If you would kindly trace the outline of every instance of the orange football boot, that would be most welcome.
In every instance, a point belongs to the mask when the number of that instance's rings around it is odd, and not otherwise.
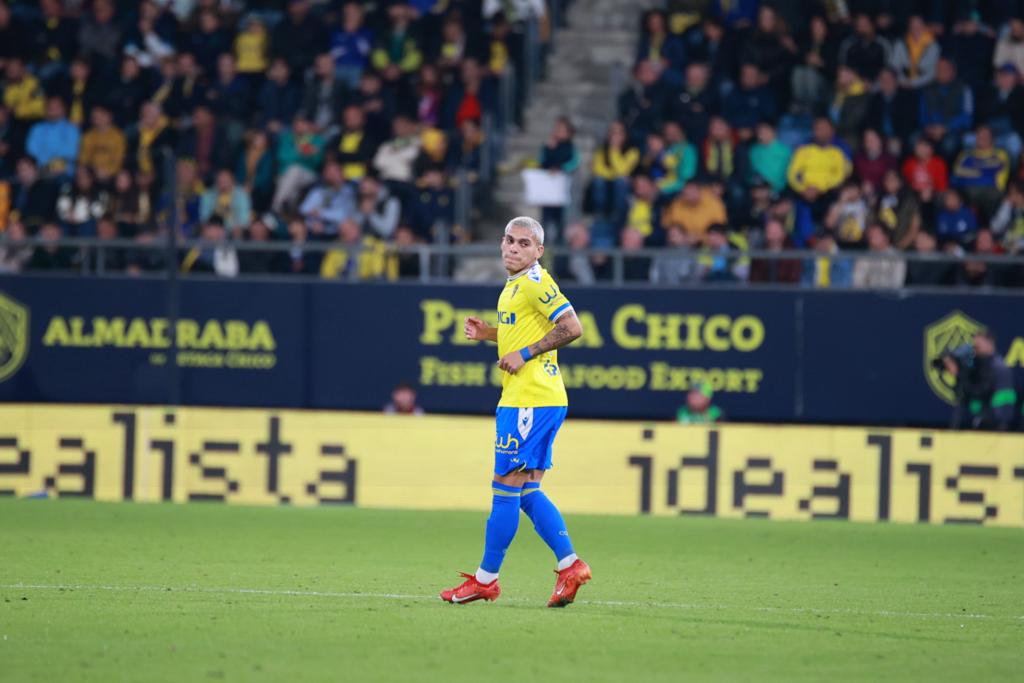
[[[483,584],[477,581],[475,575],[459,572],[466,580],[460,585],[454,588],[442,591],[440,595],[441,599],[447,602],[455,604],[466,604],[480,599],[494,601],[500,596],[501,590],[497,579],[488,584]]]
[[[550,608],[567,606],[574,601],[578,589],[593,578],[590,568],[582,559],[577,559],[573,564],[563,570],[554,572],[558,575],[553,593],[547,604]]]

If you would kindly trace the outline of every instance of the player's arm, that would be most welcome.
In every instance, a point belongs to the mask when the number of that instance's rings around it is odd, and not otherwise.
[[[567,308],[556,320],[553,328],[538,341],[521,350],[511,352],[500,359],[498,365],[504,371],[514,374],[530,359],[541,354],[564,347],[582,335],[582,326],[573,309]]]
[[[479,318],[470,316],[465,319],[464,326],[464,332],[467,339],[482,341],[488,341],[497,342],[497,328],[490,326]]]

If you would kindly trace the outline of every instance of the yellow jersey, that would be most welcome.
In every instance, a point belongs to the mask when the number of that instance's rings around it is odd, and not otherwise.
[[[497,320],[497,338],[499,358],[537,342],[553,329],[558,318],[573,309],[571,304],[545,269],[537,263],[524,271],[508,279],[498,301]],[[502,392],[498,407],[560,407],[569,404],[557,361],[557,351],[552,350],[534,357],[523,366],[517,374],[503,373]]]

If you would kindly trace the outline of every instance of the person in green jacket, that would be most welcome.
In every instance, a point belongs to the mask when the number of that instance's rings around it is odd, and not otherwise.
[[[275,213],[281,213],[286,204],[294,204],[303,190],[313,184],[319,178],[319,170],[323,160],[325,143],[324,138],[315,132],[312,122],[301,114],[295,117],[291,129],[281,133],[277,146],[277,157],[279,176],[271,207]]]
[[[786,188],[787,182],[787,171],[792,153],[790,148],[778,140],[775,127],[770,122],[762,122],[757,125],[756,132],[757,142],[750,147],[750,166],[753,174],[765,179],[776,193],[782,192]]]
[[[712,403],[714,392],[709,383],[705,382],[698,387],[694,387],[687,393],[686,404],[678,409],[676,419],[679,424],[714,424],[720,422],[724,419],[723,410]]]

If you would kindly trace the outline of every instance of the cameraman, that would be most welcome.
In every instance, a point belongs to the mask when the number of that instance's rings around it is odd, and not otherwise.
[[[996,339],[990,330],[982,330],[974,336],[972,346],[964,345],[945,354],[938,360],[946,370],[956,377],[955,389],[957,400],[951,423],[951,429],[985,429],[1003,431],[1008,430],[1013,422],[1016,397],[1013,375],[1002,358],[996,352]]]

